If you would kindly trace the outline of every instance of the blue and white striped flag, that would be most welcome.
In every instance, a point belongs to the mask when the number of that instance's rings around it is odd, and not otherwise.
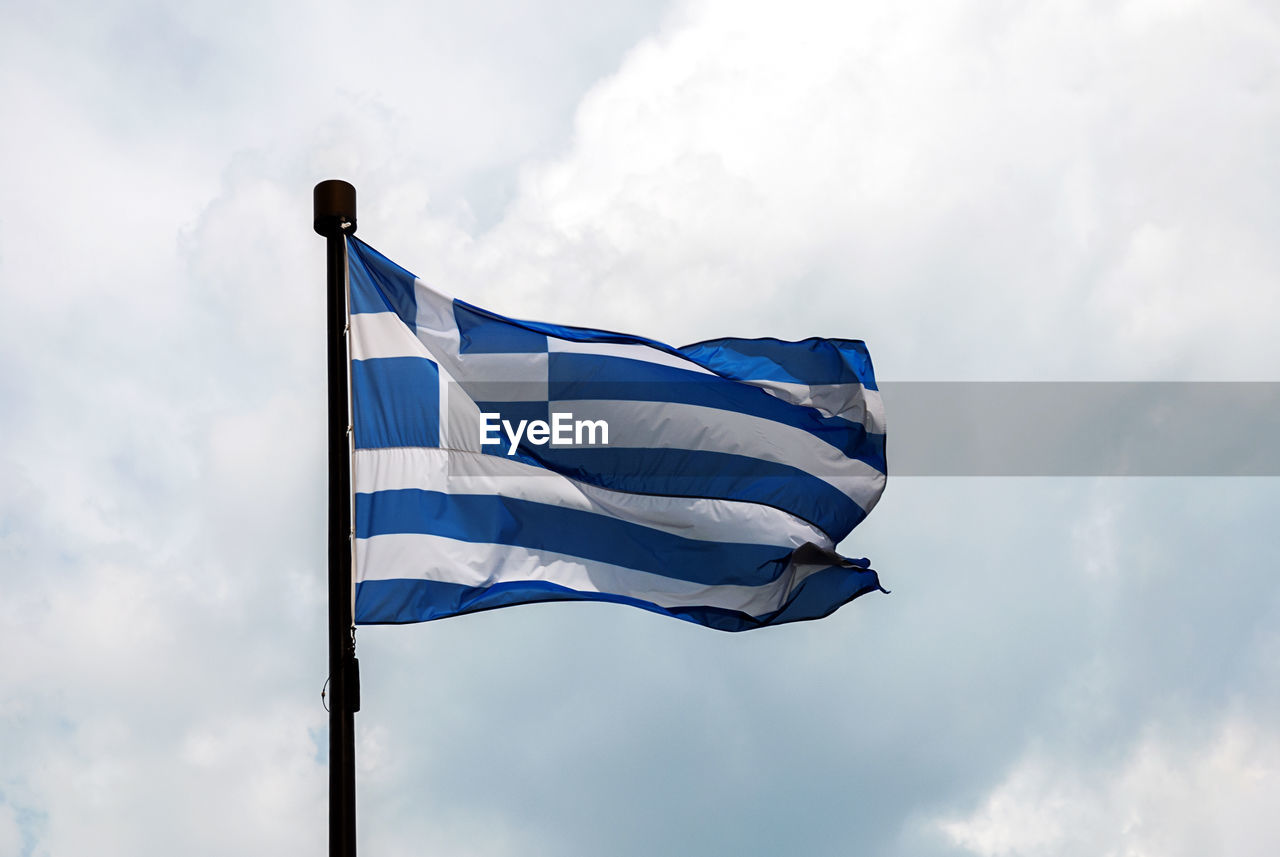
[[[858,340],[715,339],[678,349],[635,336],[510,319],[442,295],[358,240],[350,237],[351,380],[354,445],[356,620],[359,624],[410,623],[534,601],[589,600],[628,604],[722,630],[734,631],[821,617],[881,585],[866,559],[845,559],[833,550],[875,505],[885,486],[883,410],[866,347]]]

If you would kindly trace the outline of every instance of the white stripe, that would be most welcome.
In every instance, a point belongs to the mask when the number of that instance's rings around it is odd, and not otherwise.
[[[547,359],[545,354],[507,353],[459,355],[448,347],[447,337],[434,332],[421,338],[404,325],[395,313],[358,313],[351,317],[352,359],[359,360],[382,358],[418,357],[432,360],[454,379],[467,378],[464,385],[475,399],[486,401],[545,401],[547,397]]]
[[[783,464],[797,468],[835,487],[868,512],[876,500],[884,483],[884,474],[864,462],[847,457],[844,453],[805,430],[767,419],[737,412],[690,404],[602,400],[568,400],[555,402],[556,411],[571,412],[575,420],[604,420],[609,424],[609,448],[663,448],[723,452]]]
[[[415,279],[415,299],[417,310],[415,321],[419,337],[443,340],[448,346],[450,351],[456,354],[459,350],[460,339],[453,310],[453,299],[433,288],[420,279]]]
[[[829,550],[835,546],[819,528],[774,507],[733,500],[640,495],[587,485],[533,465],[499,456],[457,453],[434,448],[388,448],[356,450],[353,457],[354,489],[358,494],[386,490],[418,489],[451,494],[497,495],[595,513],[691,539],[734,543],[779,545],[795,548],[808,542]]]
[[[768,380],[748,379],[734,382],[758,387],[787,402],[816,409],[827,416],[838,416],[863,425],[872,433],[884,433],[884,410],[879,391],[865,389],[861,383],[818,385],[809,385]],[[548,344],[549,351],[555,353],[579,353],[597,356],[611,356],[663,365],[714,376],[718,374],[703,367],[689,359],[643,345],[570,341],[549,337]]]
[[[360,580],[421,579],[481,588],[500,583],[536,580],[554,583],[579,592],[616,594],[647,601],[665,608],[706,606],[734,610],[757,617],[781,608],[794,588],[813,573],[831,566],[794,563],[776,580],[760,586],[710,585],[689,582],[559,553],[506,545],[464,542],[437,535],[411,534],[387,534],[356,540],[356,562]]]
[[[837,416],[863,425],[870,433],[885,433],[884,405],[879,391],[867,389],[858,383],[823,385],[808,385],[767,380],[747,380],[740,382],[761,388],[778,398],[793,404],[814,408],[827,416]]]
[[[549,337],[548,342],[549,351],[557,353],[579,353],[597,356],[612,356],[673,367],[689,371],[712,375],[716,374],[687,358],[669,353],[647,345],[597,342],[580,342]]]
[[[350,316],[351,334],[351,359],[356,360],[403,357],[430,357],[428,350],[412,331],[392,312],[358,313]]]

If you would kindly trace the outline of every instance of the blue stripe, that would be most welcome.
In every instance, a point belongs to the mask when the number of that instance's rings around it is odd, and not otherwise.
[[[594,601],[629,605],[722,631],[737,632],[773,625],[823,618],[857,597],[881,589],[876,573],[870,569],[834,567],[809,576],[780,610],[758,617],[737,611],[708,607],[664,608],[644,600],[619,594],[578,592],[546,581],[525,581],[502,583],[487,587],[470,587],[459,584],[424,580],[376,580],[359,582],[356,588],[355,622],[362,625],[415,623],[514,605],[561,601]]]
[[[877,389],[869,353],[863,341],[810,338],[795,343],[769,338],[754,339],[724,338],[706,341],[682,347],[680,353],[701,365],[724,376],[740,380],[766,380],[807,385],[823,385],[859,383],[872,390]]]
[[[514,454],[508,457],[509,439],[500,428],[501,443],[482,446],[481,452],[541,467],[591,485],[640,494],[727,499],[761,503],[782,509],[820,528],[838,543],[865,517],[865,510],[829,483],[799,468],[746,456],[712,451],[629,447],[557,447],[531,444],[524,435]],[[497,413],[515,426],[520,419],[550,421],[549,408],[546,402],[479,402],[481,413]],[[874,466],[883,464],[883,435],[867,435],[869,445],[855,456]]]
[[[553,471],[585,483],[611,489],[641,494],[724,499],[759,503],[781,509],[820,528],[835,542],[842,540],[867,514],[850,498],[830,484],[796,467],[728,453],[695,450],[597,447],[521,446],[515,458]]]
[[[546,353],[548,349],[547,335],[501,318],[495,318],[492,314],[455,299],[453,303],[455,321],[460,335],[460,353]]]
[[[548,358],[549,396],[552,401],[585,399],[672,402],[716,408],[767,419],[806,431],[853,459],[862,461],[881,472],[885,472],[884,435],[868,433],[862,424],[838,417],[826,417],[814,408],[796,405],[778,398],[758,387],[689,370],[619,357],[571,353],[551,353]]]
[[[360,449],[391,447],[439,447],[439,374],[437,364],[425,358],[413,357],[395,357],[351,361],[352,404],[355,448]]]
[[[780,624],[824,618],[851,600],[873,591],[884,591],[879,582],[878,575],[867,566],[866,559],[859,562],[862,568],[849,568],[834,566],[814,573],[806,578],[783,607],[768,616],[764,624]]]
[[[357,539],[400,532],[436,535],[467,542],[508,545],[568,555],[706,585],[761,585],[775,579],[786,569],[792,549],[784,546],[730,543],[691,539],[592,512],[496,495],[449,494],[412,488],[355,494]]]
[[[350,314],[393,311],[412,330],[416,330],[417,308],[413,274],[397,265],[358,239],[348,238]]]
[[[456,318],[459,307],[470,314],[469,322],[478,326],[487,322],[519,328],[525,333],[519,334],[508,332],[500,335],[510,336],[529,337],[528,343],[534,342],[533,336],[552,337],[573,342],[618,344],[643,346],[676,356],[682,356],[680,350],[661,342],[639,336],[597,329],[585,328],[510,318],[476,306],[460,299],[454,299]]]

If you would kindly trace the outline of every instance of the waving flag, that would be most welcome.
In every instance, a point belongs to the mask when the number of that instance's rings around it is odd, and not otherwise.
[[[431,289],[359,240],[348,237],[354,444],[356,620],[359,624],[410,623],[534,601],[592,600],[628,604],[722,630],[735,631],[826,616],[843,604],[881,586],[867,560],[842,558],[834,549],[875,505],[885,485],[883,412],[868,353],[860,340],[716,339],[677,349],[636,336],[504,318]]]

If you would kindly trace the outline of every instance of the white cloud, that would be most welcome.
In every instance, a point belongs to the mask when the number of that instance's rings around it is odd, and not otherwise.
[[[13,807],[4,803],[0,803],[0,853],[9,854],[19,854],[22,847],[22,833]]]
[[[1261,93],[1275,90],[1275,33],[1249,4],[1190,4],[1178,13],[1060,6],[1011,8],[973,3],[896,7],[892,16],[858,7],[699,3],[632,52],[618,72],[588,93],[578,110],[572,146],[561,157],[527,169],[507,218],[449,270],[458,287],[502,294],[517,315],[567,311],[575,321],[657,328],[675,340],[734,332],[873,336],[897,377],[1264,377],[1275,356],[1267,322],[1278,311],[1267,283],[1278,259],[1259,218],[1272,219],[1261,181],[1242,180],[1243,171],[1272,172],[1264,144],[1279,131]]]
[[[306,6],[152,8],[124,2],[57,16],[32,6],[5,9],[0,73],[16,132],[0,141],[10,172],[0,189],[1,552],[6,587],[0,617],[13,649],[0,665],[0,774],[0,853],[69,854],[280,853],[320,848],[324,816],[323,630],[322,241],[310,232],[309,189],[318,178],[350,177],[361,191],[360,236],[444,289],[504,313],[621,329],[679,342],[723,334],[867,337],[885,378],[1269,378],[1280,361],[1275,342],[1277,25],[1260,3],[962,4],[698,3],[661,7],[564,3]],[[366,701],[361,730],[362,843],[383,853],[650,853],[673,836],[703,854],[777,843],[779,853],[847,854],[846,824],[887,853],[908,821],[947,807],[951,841],[982,854],[1091,845],[1156,849],[1162,823],[1190,843],[1236,823],[1276,849],[1268,808],[1251,796],[1274,789],[1275,590],[1267,487],[1217,481],[1092,490],[1077,483],[899,481],[856,537],[896,593],[808,627],[734,640],[606,606],[535,607],[422,628],[363,631]],[[1190,726],[1176,733],[1152,728],[1177,714]]]
[[[1021,760],[971,815],[939,822],[946,835],[971,853],[988,857],[1075,857],[1199,857],[1206,854],[1264,857],[1280,850],[1280,821],[1271,810],[1280,791],[1280,740],[1271,725],[1229,716],[1192,740],[1150,734],[1117,764],[1093,766],[1035,755]]]

